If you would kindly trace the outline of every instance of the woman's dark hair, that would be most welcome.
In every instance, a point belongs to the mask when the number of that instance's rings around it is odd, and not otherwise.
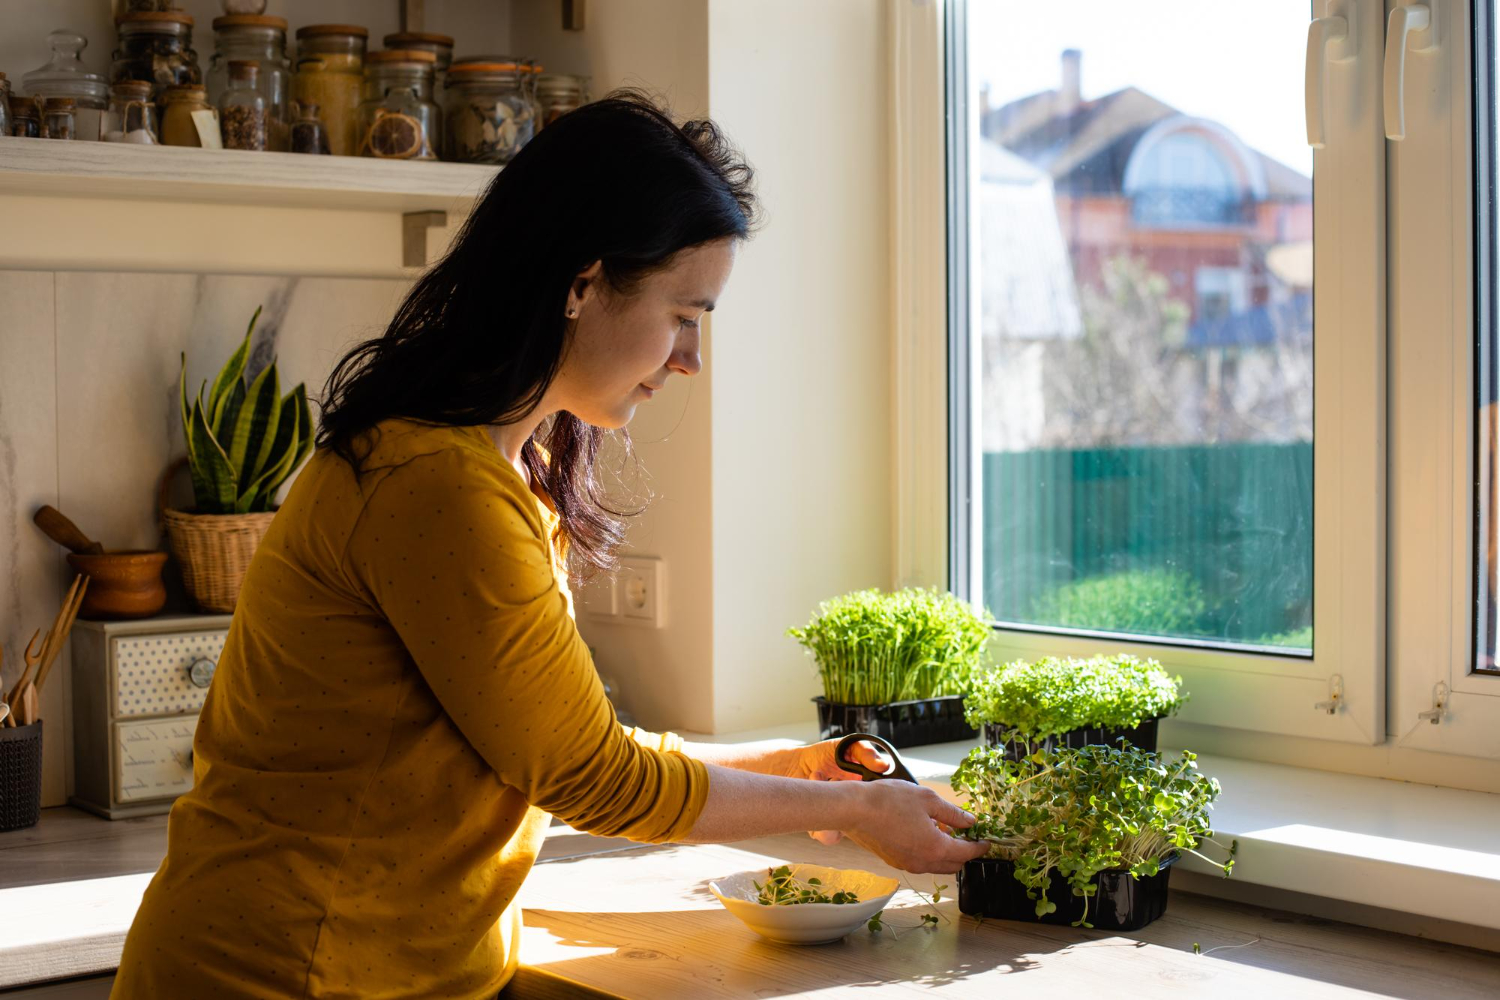
[[[349,461],[358,477],[368,450],[355,447],[362,434],[389,416],[462,426],[513,422],[534,411],[557,373],[572,327],[563,314],[573,278],[598,260],[609,288],[628,295],[641,279],[668,266],[679,252],[714,240],[749,236],[756,212],[751,170],[711,120],[675,123],[655,101],[638,91],[620,90],[558,118],[535,136],[498,175],[477,204],[446,255],[417,281],[383,335],[354,347],[333,369],[321,400],[321,425],[315,442]],[[571,577],[579,583],[600,569],[612,569],[625,531],[620,518],[641,512],[611,509],[593,466],[607,432],[563,411],[541,425],[521,451],[524,463],[558,510]],[[551,457],[547,462],[537,450],[538,438]]]

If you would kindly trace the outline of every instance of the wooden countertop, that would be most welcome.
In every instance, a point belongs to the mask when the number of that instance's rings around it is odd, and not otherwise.
[[[1123,934],[965,917],[948,897],[936,907],[948,920],[931,929],[920,926],[921,914],[933,911],[905,887],[884,911],[888,930],[875,936],[863,929],[834,945],[800,947],[775,944],[759,938],[722,907],[706,886],[709,880],[743,870],[794,861],[862,869],[901,878],[926,894],[937,881],[957,888],[954,877],[913,876],[894,871],[854,844],[824,846],[801,834],[718,845],[647,845],[537,865],[523,888],[522,962],[628,998],[748,998],[808,995],[823,997],[932,994],[956,997],[1046,996],[1253,997],[1348,997],[1363,995],[1492,999],[1500,993],[1500,959],[1498,955],[1174,891],[1166,916],[1141,931]]]
[[[1160,997],[1345,997],[1373,993],[1399,997],[1492,998],[1500,994],[1500,955],[1175,892],[1166,916],[1140,932],[1126,935],[962,917],[951,898],[937,905],[947,920],[933,930],[919,926],[926,906],[904,887],[886,910],[887,931],[875,937],[862,929],[838,944],[800,948],[764,942],[724,909],[707,889],[707,881],[733,872],[788,862],[811,862],[902,876],[853,844],[824,846],[801,834],[718,845],[648,845],[591,836],[560,825],[551,828],[539,862],[523,888],[522,962],[628,998],[828,997],[931,992],[954,997],[1038,996],[1066,990],[1071,995],[1126,995]],[[0,834],[0,987],[112,970],[140,896],[165,851],[165,816],[110,822],[67,807],[47,810],[37,828]],[[949,877],[903,876],[923,892]]]

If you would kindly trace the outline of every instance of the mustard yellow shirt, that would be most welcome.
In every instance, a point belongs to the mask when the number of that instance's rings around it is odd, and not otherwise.
[[[360,483],[339,457],[319,449],[301,472],[253,559],[194,737],[194,787],[169,812],[167,856],[148,887],[128,936],[111,997],[120,1000],[179,998],[491,998],[507,983],[517,963],[518,891],[537,855],[550,814],[586,832],[656,843],[683,839],[703,809],[709,778],[704,764],[683,754],[681,737],[626,728],[617,721],[572,617],[572,602],[556,547],[557,517],[480,429],[384,421]]]

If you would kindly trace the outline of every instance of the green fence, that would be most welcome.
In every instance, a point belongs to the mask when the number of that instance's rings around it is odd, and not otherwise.
[[[1251,642],[1308,628],[1312,621],[1312,444],[1301,442],[985,454],[983,512],[985,601],[1000,620],[1109,629],[1110,601],[1133,608],[1132,629]],[[1152,629],[1153,607],[1176,599],[1163,591],[1185,591],[1183,608],[1163,609],[1167,625]],[[1055,620],[1070,607],[1074,621]]]

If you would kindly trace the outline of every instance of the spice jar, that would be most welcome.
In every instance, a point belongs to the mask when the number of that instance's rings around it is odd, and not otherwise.
[[[243,14],[258,15],[263,13],[266,6],[266,0],[222,0],[222,6],[226,14],[231,15]]]
[[[453,61],[454,39],[450,36],[433,33],[403,31],[385,36],[382,42],[387,50],[415,50],[432,52],[435,57],[434,72],[433,101],[441,108],[446,74]]]
[[[514,62],[467,62],[455,64],[449,73],[445,111],[446,159],[462,162],[497,164],[508,163],[533,135],[535,120],[534,109],[525,92],[521,65]]]
[[[258,88],[265,100],[268,117],[268,148],[272,150],[288,149],[290,120],[289,105],[291,82],[291,65],[286,54],[286,20],[279,17],[238,14],[219,17],[212,22],[215,33],[215,50],[205,77],[208,100],[217,105],[228,88],[228,63],[232,60],[249,60],[259,63]]]
[[[259,90],[259,66],[255,61],[233,60],[228,63],[228,87],[219,104],[223,148],[253,151],[263,151],[267,148],[269,116],[265,99]]]
[[[184,84],[166,88],[161,95],[163,110],[160,123],[160,138],[164,145],[198,148],[202,145],[197,126],[193,119],[194,112],[209,112],[214,114],[217,123],[217,111],[207,102],[205,86],[200,85]]]
[[[9,100],[10,134],[18,137],[37,138],[41,137],[41,120],[39,110],[34,99],[24,96],[12,96]]]
[[[326,24],[305,26],[297,31],[298,49],[292,98],[300,104],[316,104],[320,108],[331,152],[335,155],[355,155],[358,135],[357,110],[360,103],[368,32],[365,28],[349,25]]]
[[[10,87],[5,74],[0,71],[0,136],[11,135],[9,116]]]
[[[203,80],[197,54],[192,45],[193,17],[178,11],[154,12],[142,11],[117,16],[118,42],[109,74],[110,84],[128,80],[141,80],[153,83],[153,98],[161,106],[161,93],[169,86],[184,84],[201,84]]]
[[[441,111],[431,99],[435,58],[431,52],[416,50],[389,50],[370,53],[366,59],[364,98],[358,109],[359,134],[358,155],[391,159],[436,159],[441,142]]]
[[[290,148],[293,153],[320,155],[328,155],[330,151],[326,130],[319,115],[320,109],[315,103],[301,104],[297,117],[293,120],[290,131]]]
[[[41,138],[71,140],[75,138],[74,119],[76,104],[73,98],[47,98],[43,107]]]
[[[157,131],[156,105],[152,100],[152,84],[145,81],[123,81],[112,87],[110,104],[104,119],[102,137],[105,141],[144,144],[156,144],[158,140]]]
[[[536,79],[536,95],[539,108],[538,115],[538,128],[544,128],[561,115],[576,109],[588,101],[586,77],[567,74],[539,74]]]

